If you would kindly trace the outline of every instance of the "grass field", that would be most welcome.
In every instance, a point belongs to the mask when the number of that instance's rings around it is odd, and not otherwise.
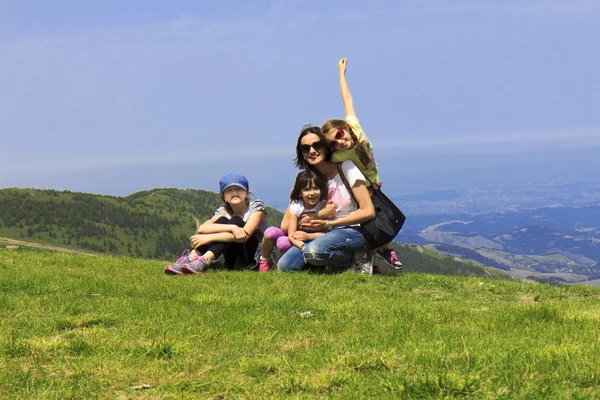
[[[0,398],[167,398],[378,398],[600,398],[600,288],[577,286],[555,286],[473,278],[440,276],[412,273],[396,276],[363,276],[350,272],[332,275],[237,272],[212,272],[199,276],[163,276],[164,263],[123,257],[100,257],[0,249]]]

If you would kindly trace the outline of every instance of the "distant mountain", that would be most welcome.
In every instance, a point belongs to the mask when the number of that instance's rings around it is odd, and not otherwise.
[[[595,205],[584,207],[549,207],[511,212],[474,215],[461,214],[457,215],[417,216],[411,217],[411,224],[396,238],[403,242],[424,245],[446,253],[475,261],[488,266],[506,270],[524,270],[547,274],[556,274],[561,279],[580,280],[600,277],[600,206]]]
[[[0,248],[23,246],[28,242],[46,244],[48,249],[57,250],[79,249],[100,253],[169,260],[177,256],[186,246],[196,226],[194,217],[203,220],[210,218],[221,203],[218,193],[200,190],[160,189],[137,192],[125,197],[109,196],[65,191],[11,188],[0,190]],[[465,262],[416,246],[405,246],[394,242],[394,246],[405,266],[404,271],[450,275],[473,276],[507,279],[505,275],[469,262]],[[269,224],[279,225],[283,214],[278,210],[268,207]],[[2,237],[10,239],[3,242]]]

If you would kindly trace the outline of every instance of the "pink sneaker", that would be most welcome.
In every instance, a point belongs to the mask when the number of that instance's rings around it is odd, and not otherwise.
[[[258,272],[260,273],[267,272],[269,271],[271,267],[269,264],[269,261],[271,260],[261,260],[259,263],[258,268]]]
[[[172,264],[165,267],[165,274],[174,275],[180,275],[184,274],[182,267],[185,262],[188,262],[188,256],[190,252],[191,251],[186,249],[178,259]]]
[[[207,258],[203,256],[199,256],[193,260],[189,260],[182,264],[181,268],[184,274],[201,274],[208,268],[211,263]]]
[[[398,259],[396,254],[394,250],[390,248],[387,249],[379,248],[376,251],[383,259],[386,263],[395,269],[398,270],[402,269],[403,265],[402,264]]]

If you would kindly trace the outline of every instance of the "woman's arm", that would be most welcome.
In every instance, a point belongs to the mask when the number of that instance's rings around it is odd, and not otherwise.
[[[332,200],[328,200],[325,204],[320,210],[316,212],[306,213],[302,214],[300,219],[299,224],[300,229],[305,230],[312,230],[315,228],[312,224],[312,220],[328,220],[334,218],[337,212],[337,206]],[[311,238],[312,241],[314,238]]]
[[[344,105],[345,113],[346,117],[351,116],[356,116],[354,108],[353,101],[345,76],[347,65],[347,58],[342,58],[338,64],[338,68],[340,77],[340,86],[341,94]]]
[[[358,209],[350,215],[333,221],[321,220],[313,221],[313,227],[317,229],[320,228],[334,228],[357,224],[371,220],[375,217],[375,210],[369,193],[364,181],[360,180],[356,180],[352,188],[352,192],[356,201],[358,204]]]

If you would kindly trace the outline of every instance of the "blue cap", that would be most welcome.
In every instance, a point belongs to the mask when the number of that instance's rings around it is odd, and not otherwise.
[[[220,192],[222,192],[226,189],[231,186],[238,186],[244,189],[245,191],[249,191],[249,186],[248,181],[245,177],[239,174],[235,173],[230,173],[220,179],[219,184],[220,188]]]

